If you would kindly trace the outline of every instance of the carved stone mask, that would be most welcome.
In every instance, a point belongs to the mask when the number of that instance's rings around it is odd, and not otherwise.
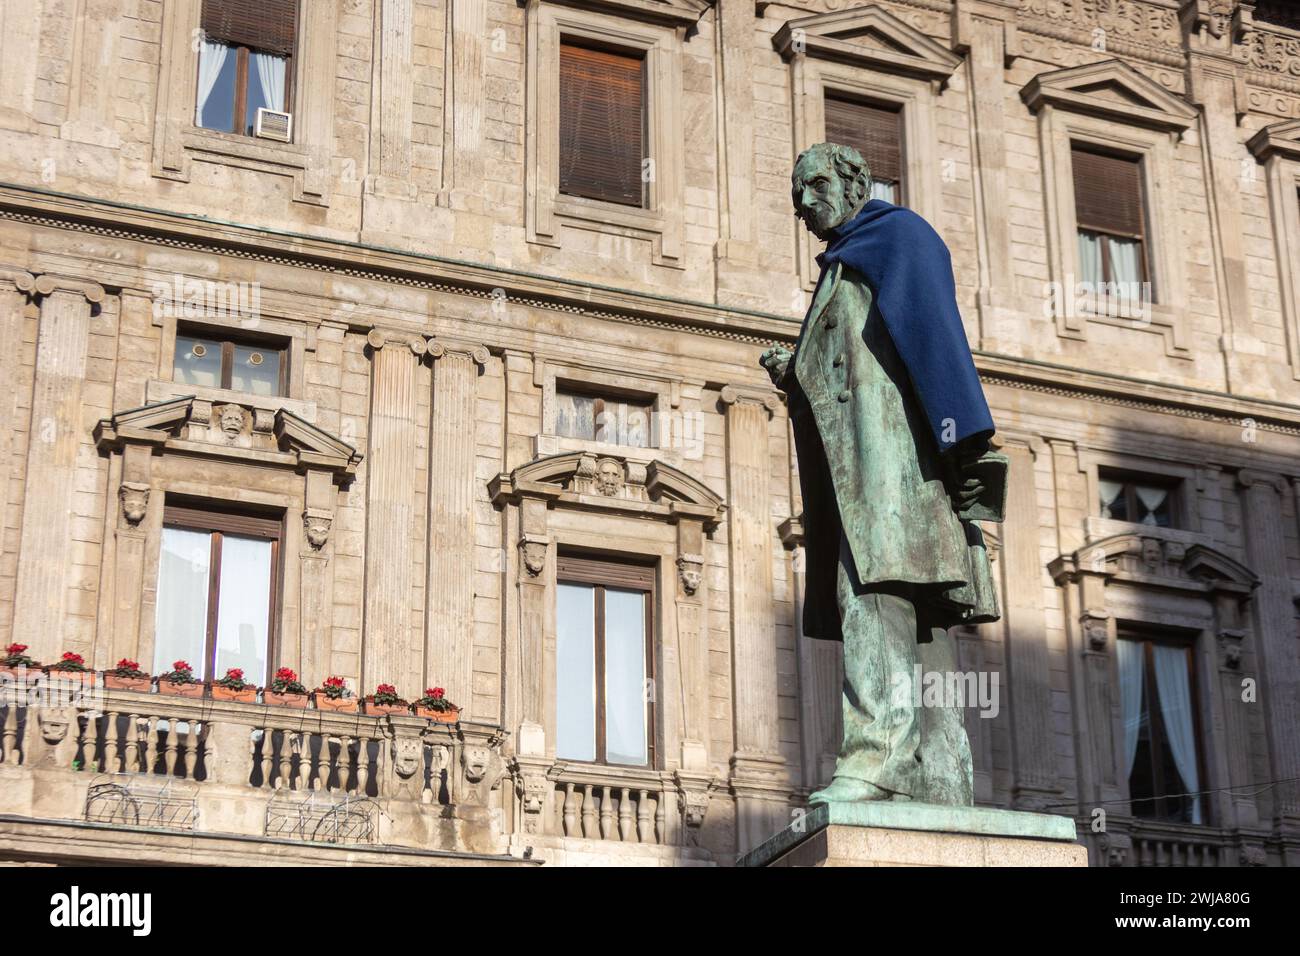
[[[41,737],[47,745],[54,746],[60,743],[66,738],[71,720],[68,711],[60,708],[42,708],[37,713]]]
[[[597,465],[596,486],[600,493],[609,496],[617,495],[624,483],[624,473],[623,466],[618,462],[611,459],[604,459]]]
[[[304,531],[309,544],[315,550],[320,550],[327,541],[332,522],[331,515],[309,511],[303,514]]]
[[[131,525],[138,525],[143,519],[147,511],[149,496],[149,486],[133,482],[124,482],[119,489],[119,496],[123,514],[127,522]]]
[[[466,777],[471,783],[476,783],[484,778],[492,761],[492,753],[489,747],[478,745],[467,745],[464,749],[462,758]]]
[[[243,409],[236,405],[227,405],[222,407],[219,420],[219,424],[222,431],[229,439],[234,439],[242,433],[245,425],[245,414]]]
[[[680,578],[683,588],[688,595],[694,595],[700,586],[702,578],[702,564],[697,561],[679,557],[678,564]]]
[[[404,779],[412,777],[420,767],[422,752],[422,742],[416,738],[397,738],[393,743],[394,769],[398,776]]]

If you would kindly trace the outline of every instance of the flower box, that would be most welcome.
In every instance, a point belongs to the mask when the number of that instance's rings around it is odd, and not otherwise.
[[[104,687],[108,689],[117,689],[128,690],[143,693],[150,693],[153,681],[151,676],[131,677],[125,677],[106,672],[104,676]]]
[[[427,718],[440,723],[454,724],[459,721],[460,709],[456,708],[445,710],[436,710],[432,708],[417,705],[412,706],[413,711],[417,716]]]
[[[211,688],[211,699],[243,703],[256,703],[257,687],[250,685],[238,690],[233,689],[220,684],[214,683]]]
[[[42,673],[42,668],[38,665],[33,667],[21,666],[12,666],[0,665],[0,674],[9,675],[12,681],[16,681],[24,678],[30,682],[35,682]]]
[[[44,672],[47,679],[79,685],[85,687],[95,687],[97,675],[95,671],[81,671],[52,668],[46,668]]]
[[[279,693],[265,688],[263,697],[264,703],[279,706],[297,709],[306,709],[308,698],[307,693]]]
[[[365,699],[365,712],[369,714],[380,715],[398,715],[409,714],[409,704],[401,701],[391,704],[381,704],[375,702],[373,696],[367,696]]]
[[[192,698],[200,698],[204,696],[205,686],[202,682],[177,682],[165,679],[159,679],[158,684],[159,693],[165,695]]]
[[[315,705],[318,710],[345,713],[357,713],[359,700],[355,697],[330,698],[320,691],[314,695]]]

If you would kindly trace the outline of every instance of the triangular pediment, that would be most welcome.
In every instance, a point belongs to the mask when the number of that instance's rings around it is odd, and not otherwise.
[[[711,0],[549,0],[554,3],[591,9],[645,21],[687,27],[694,25],[711,5]]]
[[[787,21],[773,37],[773,45],[786,61],[801,56],[809,56],[892,72],[922,77],[942,83],[956,70],[962,59],[941,44],[878,5],[861,7]]]
[[[1131,125],[1139,125],[1180,132],[1190,127],[1197,116],[1195,108],[1120,60],[1112,60],[1039,74],[1021,90],[1021,98],[1035,113],[1046,103],[1071,111],[1101,116]]]
[[[1293,160],[1300,161],[1300,118],[1271,124],[1258,131],[1248,142],[1249,149],[1259,160],[1265,160],[1274,155],[1282,155]]]

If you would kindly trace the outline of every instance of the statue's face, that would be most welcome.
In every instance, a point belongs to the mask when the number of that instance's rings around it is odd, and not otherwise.
[[[792,175],[792,198],[797,215],[809,230],[820,239],[828,239],[830,230],[852,217],[859,206],[858,197],[847,194],[848,185],[841,179],[828,159],[815,155],[807,155],[798,162]]]

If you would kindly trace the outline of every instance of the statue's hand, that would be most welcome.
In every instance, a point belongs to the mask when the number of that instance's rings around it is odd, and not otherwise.
[[[987,442],[982,439],[964,444],[953,450],[957,456],[955,489],[952,496],[954,508],[959,515],[964,516],[974,507],[985,490],[983,478],[979,476],[976,466],[980,457],[988,448]]]
[[[784,347],[777,345],[773,345],[763,352],[760,358],[760,363],[767,371],[773,383],[779,387],[782,380],[786,374],[793,353]]]

